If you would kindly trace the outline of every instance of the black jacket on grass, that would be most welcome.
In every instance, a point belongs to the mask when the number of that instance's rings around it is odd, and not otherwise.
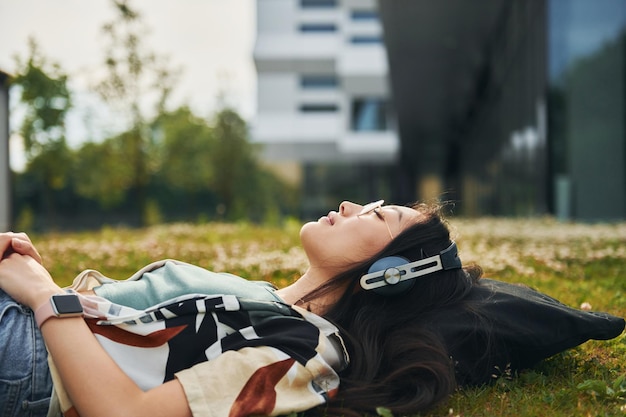
[[[471,291],[464,303],[464,307],[435,312],[428,320],[433,330],[442,336],[455,365],[459,385],[470,385],[486,383],[503,374],[531,367],[543,359],[579,345],[591,339],[604,340],[615,338],[623,332],[625,325],[624,319],[606,313],[585,311],[570,307],[547,295],[524,286],[487,279],[483,279]]]

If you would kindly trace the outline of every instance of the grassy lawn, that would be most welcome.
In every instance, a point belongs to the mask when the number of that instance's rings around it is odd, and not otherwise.
[[[525,283],[570,305],[578,307],[587,302],[594,309],[626,317],[626,223],[589,225],[559,223],[549,219],[516,220],[498,219],[450,219],[463,261],[479,263],[485,271],[485,276],[505,281]],[[261,227],[248,224],[180,224],[154,227],[140,230],[104,229],[98,232],[32,236],[48,268],[59,284],[68,284],[82,269],[93,268],[112,278],[124,279],[145,264],[164,258],[174,258],[217,271],[228,271],[247,278],[269,280],[280,286],[292,282],[306,267],[306,259],[299,245],[298,235],[299,225],[290,223],[281,228]],[[459,391],[446,404],[431,412],[428,416],[626,416],[626,333],[616,339],[606,342],[591,342],[547,360],[534,369],[520,374],[500,377],[489,386]]]

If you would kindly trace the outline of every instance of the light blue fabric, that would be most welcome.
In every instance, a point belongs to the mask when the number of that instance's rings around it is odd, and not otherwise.
[[[46,417],[52,389],[52,384],[47,361],[47,353],[42,336],[34,320],[31,310],[21,305],[8,296],[4,291],[0,290],[0,417]]]
[[[260,301],[282,301],[275,293],[274,287],[269,283],[261,281],[250,281],[232,274],[216,273],[194,265],[170,262],[166,262],[164,266],[143,274],[140,279],[133,281],[129,280],[112,282],[94,288],[95,294],[118,304],[142,310],[159,303],[185,294],[228,295],[235,295],[242,298],[248,298]]]

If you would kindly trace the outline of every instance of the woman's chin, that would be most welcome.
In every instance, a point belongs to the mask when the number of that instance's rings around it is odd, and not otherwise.
[[[300,230],[300,235],[301,241],[303,237],[311,231],[311,229],[318,225],[318,222],[310,221],[312,222],[308,222],[303,225],[302,226]]]

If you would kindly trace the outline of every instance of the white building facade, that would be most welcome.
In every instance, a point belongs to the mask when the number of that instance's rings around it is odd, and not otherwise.
[[[252,141],[262,145],[264,161],[275,164],[290,163],[302,166],[321,164],[347,164],[354,166],[361,164],[390,164],[397,158],[399,143],[388,83],[388,65],[376,0],[257,0],[257,38],[254,55],[258,78],[258,98],[257,115],[252,125]]]

